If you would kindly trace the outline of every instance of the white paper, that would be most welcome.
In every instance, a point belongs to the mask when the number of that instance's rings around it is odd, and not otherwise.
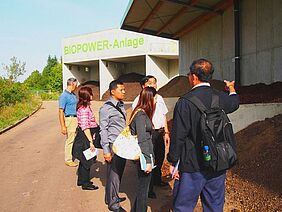
[[[87,161],[88,160],[89,160],[94,157],[98,154],[98,150],[99,149],[95,148],[95,151],[92,152],[89,147],[88,149],[84,150],[83,153]]]
[[[151,153],[150,155],[151,159],[152,168],[153,170],[156,166],[154,163],[153,157]]]
[[[176,164],[172,173],[172,177],[174,177],[174,176],[178,170],[179,165],[180,161],[179,159],[177,163],[178,164]]]

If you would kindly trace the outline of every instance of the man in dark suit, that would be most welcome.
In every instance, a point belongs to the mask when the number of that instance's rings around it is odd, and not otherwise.
[[[187,74],[189,82],[192,87],[191,91],[187,93],[177,101],[174,111],[173,120],[173,125],[171,133],[171,142],[167,160],[171,163],[170,170],[174,175],[175,180],[173,192],[174,198],[173,212],[186,212],[193,211],[200,195],[204,211],[223,211],[225,187],[225,181],[226,175],[225,171],[215,172],[210,171],[205,168],[203,162],[203,154],[201,142],[201,138],[200,121],[201,113],[192,102],[186,99],[193,95],[199,98],[208,109],[211,108],[212,94],[219,95],[219,107],[225,111],[225,113],[230,113],[238,109],[239,105],[239,97],[236,93],[234,86],[234,82],[224,81],[229,94],[215,90],[211,88],[209,82],[212,78],[212,75],[214,71],[212,63],[204,59],[198,59],[193,62],[190,67],[190,72]],[[178,169],[175,168],[178,161],[180,161]]]

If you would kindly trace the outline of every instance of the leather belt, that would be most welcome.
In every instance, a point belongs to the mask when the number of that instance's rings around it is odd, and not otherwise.
[[[65,115],[65,117],[78,117],[75,115]]]
[[[153,129],[157,132],[164,132],[164,128],[159,128],[161,129]]]

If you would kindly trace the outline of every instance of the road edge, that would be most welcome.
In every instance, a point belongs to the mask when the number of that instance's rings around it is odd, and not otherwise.
[[[40,105],[32,112],[30,114],[16,122],[16,123],[1,130],[0,131],[0,135],[13,128],[21,123],[30,117],[35,113],[42,107],[43,101],[41,101]]]

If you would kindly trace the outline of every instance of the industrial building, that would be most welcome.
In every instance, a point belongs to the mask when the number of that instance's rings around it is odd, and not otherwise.
[[[166,84],[172,78],[179,75],[178,46],[178,41],[166,38],[164,38],[118,29],[112,29],[99,32],[75,36],[64,38],[62,43],[63,57],[63,81],[64,89],[66,86],[66,82],[69,77],[75,77],[79,83],[83,83],[87,81],[95,81],[99,82],[100,90],[100,99],[107,90],[109,83],[113,80],[118,78],[122,75],[130,73],[136,73],[146,75],[155,75],[158,80],[158,86],[160,87]]]
[[[123,29],[168,38],[179,40],[179,71],[180,75],[184,75],[188,72],[188,68],[192,61],[198,58],[205,58],[210,60],[214,65],[216,70],[213,78],[221,80],[226,79],[235,80],[238,85],[248,85],[258,83],[264,83],[268,84],[282,80],[282,0],[170,0],[131,0],[121,25],[121,29]]]

